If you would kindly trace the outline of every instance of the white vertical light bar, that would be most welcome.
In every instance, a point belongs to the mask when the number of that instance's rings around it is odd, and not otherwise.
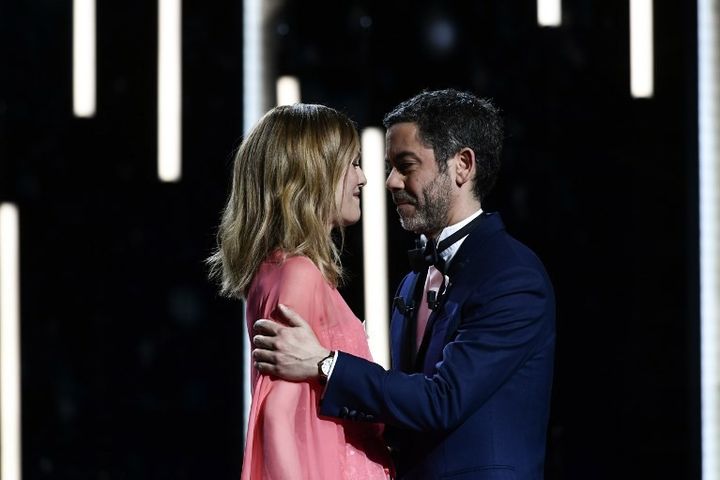
[[[73,0],[73,109],[76,117],[94,117],[96,109],[96,9],[95,0]]]
[[[181,99],[181,0],[158,0],[158,83],[157,87],[158,109],[158,178],[164,182],[178,182],[181,177],[181,128],[182,124]]]
[[[295,77],[291,76],[280,76],[276,83],[276,91],[277,105],[291,105],[300,102],[301,97],[299,80]]]
[[[720,328],[720,236],[720,141],[720,111],[718,107],[720,100],[720,50],[718,46],[720,21],[718,0],[698,0],[698,70],[699,180],[700,258],[701,386],[702,480],[720,480]]]
[[[264,74],[263,67],[263,23],[262,0],[243,0],[243,130],[246,135],[264,113],[265,105],[265,89],[263,83]],[[246,328],[243,328],[243,373],[244,377],[243,388],[243,418],[244,440],[246,440],[248,420],[252,398],[250,381],[251,349],[249,336]],[[245,302],[242,301],[243,319],[245,321]]]
[[[557,27],[561,25],[562,10],[561,5],[561,0],[537,0],[537,21],[540,26],[549,27]]]
[[[389,318],[387,252],[386,203],[387,195],[385,188],[385,137],[380,128],[365,128],[362,133],[362,167],[368,182],[363,189],[362,202],[364,277],[364,300],[365,324],[370,348],[374,361],[386,368],[390,368],[389,349]]]
[[[19,283],[19,214],[15,205],[3,202],[0,206],[0,449],[0,479],[5,480],[21,480],[21,417],[20,386]]]
[[[630,0],[630,59],[631,95],[636,98],[648,98],[653,96],[654,84],[653,71],[654,67],[653,34],[653,5],[652,0]]]
[[[244,132],[247,133],[255,124],[265,112],[265,89],[263,83],[264,76],[263,61],[263,23],[262,0],[243,0],[243,84]]]

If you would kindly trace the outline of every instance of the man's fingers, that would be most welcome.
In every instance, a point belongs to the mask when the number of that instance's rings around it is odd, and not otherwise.
[[[276,336],[282,327],[284,326],[271,319],[263,319],[265,318],[254,321],[253,327],[254,331],[260,334],[271,336]],[[278,304],[278,311],[287,321],[287,325],[294,327],[308,326],[302,317],[292,309],[282,304]]]
[[[260,319],[254,322],[253,326],[253,330],[259,334],[270,336],[275,336],[280,325],[273,320],[269,319]]]
[[[306,325],[306,323],[302,317],[289,307],[283,304],[278,304],[279,309],[283,315],[288,321],[289,326],[298,327]]]
[[[255,367],[260,373],[268,375],[270,374],[274,374],[274,365],[266,363],[260,362],[254,362]]]
[[[262,349],[254,349],[252,356],[254,361],[260,363],[271,364],[275,364],[276,362],[273,352],[268,350]]]
[[[276,375],[278,366],[277,365],[276,353],[269,350],[258,348],[253,351],[252,356],[253,364],[257,371],[263,374],[270,375]]]
[[[274,345],[272,341],[272,337],[265,336],[261,335],[255,335],[253,338],[253,345],[258,348],[269,350],[274,350]]]

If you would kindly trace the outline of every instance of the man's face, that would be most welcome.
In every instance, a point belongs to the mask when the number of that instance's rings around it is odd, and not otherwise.
[[[390,127],[386,133],[386,156],[390,170],[385,186],[390,190],[404,229],[420,234],[434,236],[447,225],[451,200],[451,179],[447,171],[440,173],[435,157],[434,150],[423,145],[419,139],[417,126],[413,123],[399,123]]]

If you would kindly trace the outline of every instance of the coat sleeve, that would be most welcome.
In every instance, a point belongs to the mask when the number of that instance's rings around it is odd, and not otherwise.
[[[516,373],[526,359],[535,351],[554,341],[554,334],[548,319],[554,316],[554,304],[549,286],[544,276],[535,270],[523,267],[514,267],[506,270],[487,280],[485,288],[480,288],[460,305],[461,324],[454,339],[444,347],[442,357],[432,378],[421,374],[407,374],[397,371],[386,371],[380,366],[346,354],[340,354],[321,404],[321,414],[336,416],[347,416],[349,412],[362,412],[361,419],[381,421],[415,431],[446,431],[454,428],[475,412],[499,388]]]

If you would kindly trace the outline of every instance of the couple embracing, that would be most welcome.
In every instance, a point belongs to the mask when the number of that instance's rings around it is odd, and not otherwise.
[[[304,104],[276,107],[268,112],[241,143],[235,158],[232,190],[218,231],[218,249],[208,260],[224,294],[246,299],[248,326],[253,342],[253,396],[242,473],[242,480],[429,479],[542,480],[553,370],[555,339],[555,306],[552,285],[540,260],[531,250],[508,234],[498,212],[483,211],[482,202],[494,185],[499,170],[503,136],[501,114],[491,101],[460,90],[426,90],[400,104],[384,117],[389,174],[386,180],[403,227],[421,236],[426,246],[411,253],[411,269],[397,289],[391,320],[391,370],[373,363],[363,327],[336,289],[344,277],[340,258],[344,228],[360,220],[360,194],[366,181],[360,165],[360,143],[356,126],[346,115],[326,106]]]

